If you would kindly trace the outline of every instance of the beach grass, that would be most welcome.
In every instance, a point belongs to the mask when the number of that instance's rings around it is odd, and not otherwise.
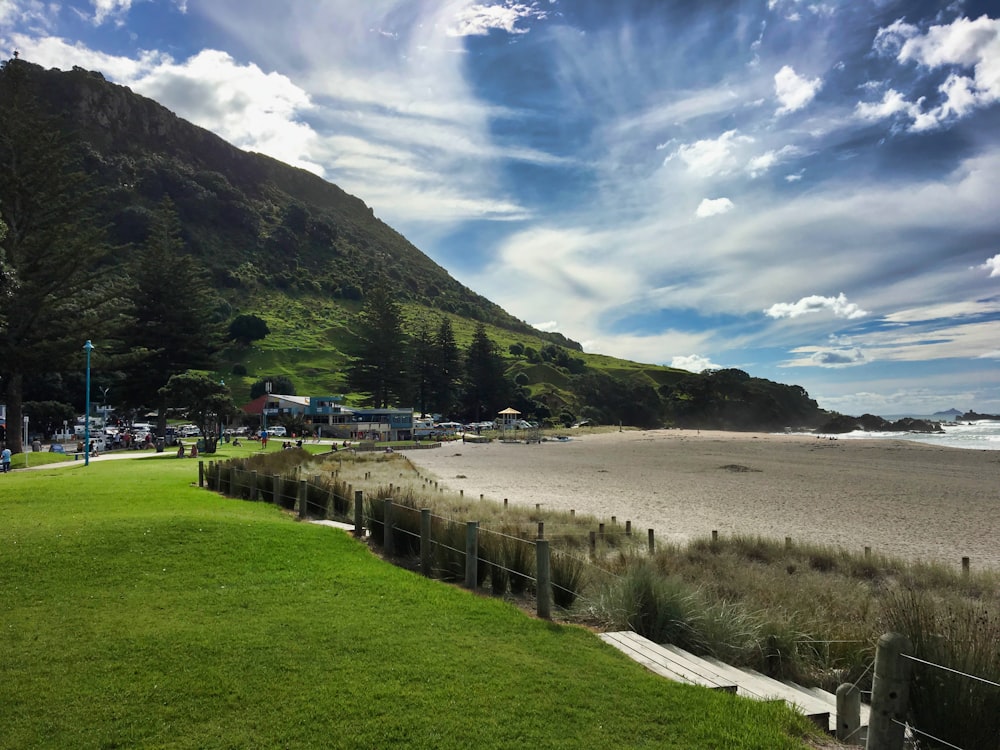
[[[163,456],[12,473],[0,480],[0,608],[0,745],[7,747],[521,747],[796,748],[813,735],[809,724],[780,704],[763,704],[673,683],[651,675],[582,628],[534,620],[501,600],[480,597],[384,563],[360,542],[337,530],[300,522],[274,505],[226,499],[197,487],[196,462]],[[215,458],[250,455],[256,450],[224,447]]]

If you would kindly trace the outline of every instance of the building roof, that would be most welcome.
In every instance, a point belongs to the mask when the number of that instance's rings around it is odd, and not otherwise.
[[[508,407],[498,413],[500,415],[507,415],[512,416],[521,414],[521,412],[516,410],[511,407]]]

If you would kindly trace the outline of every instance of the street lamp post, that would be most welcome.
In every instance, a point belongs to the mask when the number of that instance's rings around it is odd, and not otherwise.
[[[87,340],[83,348],[86,352],[86,367],[85,420],[85,441],[84,450],[85,466],[89,466],[90,448],[90,401],[91,379],[90,363],[93,346],[90,340]]]
[[[267,430],[267,411],[268,403],[272,388],[272,384],[270,380],[266,380],[265,385],[266,397],[264,406],[262,410],[262,420],[263,430]]]
[[[107,430],[107,411],[108,409],[107,398],[110,387],[101,387],[100,390],[102,393],[102,430],[106,436]]]

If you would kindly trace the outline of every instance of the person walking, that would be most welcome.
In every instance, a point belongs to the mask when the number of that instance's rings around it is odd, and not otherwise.
[[[8,473],[10,470],[11,458],[12,454],[10,449],[5,446],[0,455],[0,473]]]

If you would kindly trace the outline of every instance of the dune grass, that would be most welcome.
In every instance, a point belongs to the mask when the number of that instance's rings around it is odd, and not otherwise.
[[[661,680],[606,646],[583,629],[534,620],[502,601],[483,598],[386,564],[343,532],[299,522],[270,504],[227,500],[194,486],[198,472],[194,461],[165,456],[11,473],[0,482],[0,747],[408,747],[463,748],[520,747],[795,748],[810,734],[809,723],[777,704],[762,704]],[[218,458],[250,451],[224,448]]]

